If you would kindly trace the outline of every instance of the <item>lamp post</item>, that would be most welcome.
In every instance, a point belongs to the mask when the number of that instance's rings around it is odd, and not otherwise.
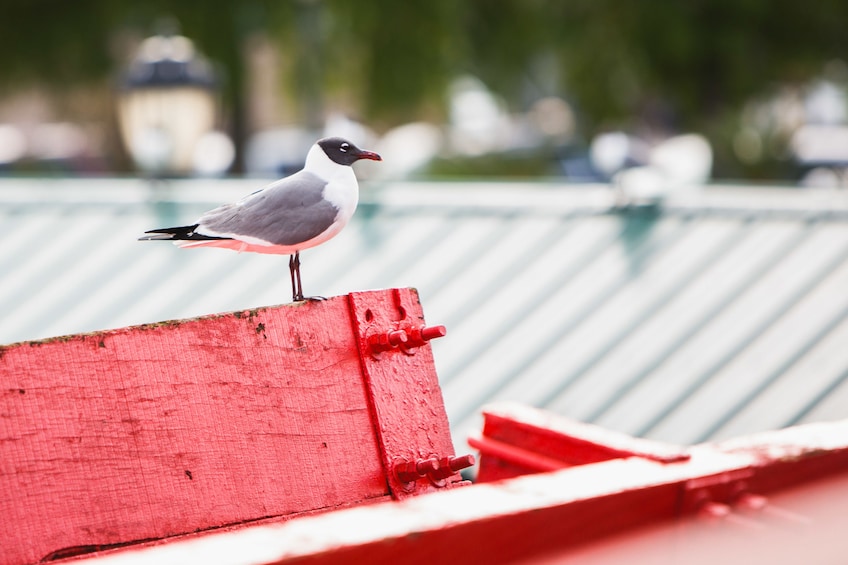
[[[118,120],[122,139],[136,166],[146,173],[154,176],[190,174],[194,168],[197,147],[200,140],[212,132],[216,122],[217,108],[217,77],[207,60],[198,53],[189,39],[179,35],[157,35],[144,40],[121,82],[118,100]]]

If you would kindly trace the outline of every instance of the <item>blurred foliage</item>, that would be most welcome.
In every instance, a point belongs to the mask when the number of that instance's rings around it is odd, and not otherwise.
[[[423,118],[444,118],[446,85],[463,72],[476,75],[518,111],[543,95],[563,95],[575,105],[585,134],[606,126],[635,127],[639,125],[723,135],[747,98],[778,83],[803,81],[817,74],[828,59],[848,59],[844,27],[848,17],[848,1],[819,0],[812,6],[796,0],[645,0],[641,2],[602,0],[437,0],[409,3],[390,0],[147,0],[143,3],[114,0],[6,0],[0,24],[0,93],[31,81],[58,87],[110,77],[126,62],[126,38],[151,34],[158,17],[173,16],[204,53],[221,65],[227,80],[226,98],[239,125],[244,85],[244,43],[252,33],[262,32],[275,39],[288,63],[285,86],[293,90],[305,118],[315,120],[328,97],[348,101],[349,109],[379,128]]]
[[[554,177],[561,174],[558,163],[559,155],[549,148],[542,148],[537,150],[525,152],[503,152],[493,153],[477,156],[455,157],[442,157],[434,159],[427,165],[426,169],[417,173],[426,178],[480,178],[517,180],[531,178],[548,177]]]

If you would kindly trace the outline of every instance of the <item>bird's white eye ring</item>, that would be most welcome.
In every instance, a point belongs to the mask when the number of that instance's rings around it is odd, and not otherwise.
[[[348,143],[342,143],[340,147],[340,150],[343,152],[347,152],[349,145]]]

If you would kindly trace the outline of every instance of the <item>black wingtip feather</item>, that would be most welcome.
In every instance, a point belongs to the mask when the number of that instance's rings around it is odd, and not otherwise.
[[[195,225],[156,229],[147,231],[139,239],[139,241],[156,240],[204,240],[231,239],[231,238],[208,236],[194,232],[198,228],[199,224],[193,224]]]

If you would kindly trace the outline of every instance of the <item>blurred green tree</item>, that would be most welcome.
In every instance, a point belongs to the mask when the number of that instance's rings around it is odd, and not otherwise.
[[[842,0],[818,0],[814,7],[795,0],[646,0],[638,3],[609,0],[436,0],[414,3],[380,0],[349,2],[345,0],[149,0],[143,3],[108,0],[6,0],[0,24],[0,94],[29,81],[61,87],[111,76],[125,63],[120,38],[131,32],[140,37],[153,31],[153,22],[164,15],[174,16],[198,47],[225,70],[227,105],[232,108],[234,133],[240,138],[244,99],[244,42],[250,34],[260,30],[276,40],[284,56],[292,61],[286,83],[294,92],[305,121],[316,121],[326,99],[342,99],[361,117],[381,127],[421,118],[440,119],[445,113],[445,87],[453,77],[466,72],[478,76],[517,109],[523,109],[535,96],[562,94],[575,104],[585,134],[607,126],[642,120],[650,124],[722,135],[746,99],[777,83],[806,80],[818,73],[828,59],[848,59],[844,22],[848,21],[848,4]]]

